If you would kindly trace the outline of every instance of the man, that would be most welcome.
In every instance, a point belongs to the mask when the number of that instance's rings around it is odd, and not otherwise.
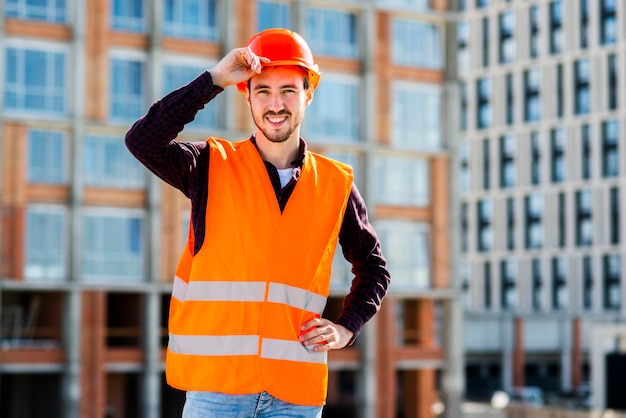
[[[216,66],[156,103],[128,132],[125,140],[131,153],[160,178],[183,192],[191,201],[191,221],[189,239],[178,264],[171,300],[166,374],[169,385],[188,391],[182,417],[320,417],[327,393],[327,352],[353,343],[365,323],[378,311],[390,280],[378,238],[369,222],[365,205],[354,183],[351,167],[309,151],[299,132],[306,108],[311,102],[321,75],[305,40],[297,33],[284,29],[269,29],[253,36],[245,47],[231,50]],[[179,132],[214,97],[232,84],[245,94],[256,129],[248,140],[233,143],[216,137],[196,144],[174,141]],[[339,317],[333,321],[321,317],[329,294],[331,266],[338,240],[345,256],[352,264],[355,277]]]

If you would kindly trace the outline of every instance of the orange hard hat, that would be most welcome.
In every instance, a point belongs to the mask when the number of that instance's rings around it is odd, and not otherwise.
[[[261,64],[264,66],[279,66],[283,65],[296,66],[303,68],[308,73],[310,85],[315,89],[318,85],[321,74],[319,70],[318,65],[314,63],[312,52],[309,46],[302,36],[297,33],[287,29],[279,28],[273,28],[264,30],[252,36],[246,46],[250,48],[252,52],[259,56],[268,58],[271,62]],[[236,84],[239,91],[245,93],[247,85],[246,81]]]

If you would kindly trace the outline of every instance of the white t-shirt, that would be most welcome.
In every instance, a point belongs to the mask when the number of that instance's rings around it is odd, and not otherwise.
[[[281,186],[281,188],[285,186],[291,179],[293,174],[293,168],[289,168],[285,169],[279,169],[277,170],[279,175]]]

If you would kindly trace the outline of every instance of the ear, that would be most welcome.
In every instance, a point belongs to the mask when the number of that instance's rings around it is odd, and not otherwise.
[[[305,93],[305,105],[308,106],[312,102],[314,93],[314,89],[310,86],[309,86]]]

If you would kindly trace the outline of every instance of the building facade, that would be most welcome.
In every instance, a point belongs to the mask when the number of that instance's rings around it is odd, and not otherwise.
[[[457,88],[445,68],[450,51],[445,38],[450,27],[446,0],[347,1],[163,0],[0,0],[0,220],[0,415],[4,417],[179,417],[185,394],[168,387],[163,380],[169,298],[177,258],[186,240],[190,209],[182,194],[156,179],[134,160],[124,147],[124,134],[153,102],[215,64],[228,50],[243,45],[255,31],[272,26],[290,27],[309,41],[324,76],[303,124],[303,135],[311,148],[352,165],[389,263],[394,283],[379,315],[369,323],[353,347],[329,354],[330,386],[325,416],[402,417],[433,417],[433,404],[443,400],[451,417],[457,417],[462,388],[461,313],[451,275],[450,170],[449,141],[454,130],[447,106]],[[253,130],[245,100],[235,89],[227,89],[177,138],[182,141],[201,140],[211,136],[245,140]],[[333,271],[332,290],[325,315],[331,319],[338,313],[352,277],[348,267],[338,256]]]
[[[601,0],[534,0],[530,1],[470,0],[461,2],[456,36],[459,77],[459,107],[461,128],[457,160],[460,189],[459,232],[462,264],[458,267],[464,295],[467,396],[487,397],[493,390],[515,386],[539,386],[551,394],[575,390],[591,379],[590,351],[592,330],[603,324],[623,323],[626,319],[625,269],[626,228],[621,210],[626,206],[625,174],[626,149],[624,145],[626,116],[624,72],[626,63],[625,22],[626,5],[623,1]]]

